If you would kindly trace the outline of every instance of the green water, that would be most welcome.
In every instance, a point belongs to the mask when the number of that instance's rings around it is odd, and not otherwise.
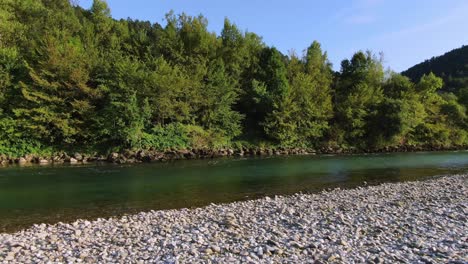
[[[456,152],[415,153],[341,156],[301,156],[183,161],[164,163],[129,165],[94,164],[77,166],[70,165],[21,167],[17,166],[0,168],[0,232],[12,231],[42,222],[52,223],[62,221],[70,221],[80,218],[92,218],[118,215],[146,210],[202,206],[212,203],[218,203],[255,198],[267,195],[288,194],[299,192],[312,192],[335,187],[350,187],[361,185],[365,181],[371,184],[423,179],[431,176],[468,171],[468,151]]]

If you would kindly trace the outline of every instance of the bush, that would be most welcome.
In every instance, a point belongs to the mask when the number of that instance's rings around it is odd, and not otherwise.
[[[27,154],[46,155],[50,155],[53,151],[52,147],[46,147],[38,141],[21,132],[21,130],[16,124],[15,120],[8,118],[0,118],[0,153],[12,157],[19,157]]]
[[[171,148],[176,148],[181,149],[189,147],[189,138],[184,125],[177,123],[173,123],[168,125],[164,126],[159,125],[152,128],[152,130],[148,133],[143,133],[142,140],[142,148],[147,149],[152,147],[159,150],[163,150]]]
[[[29,154],[45,156],[51,156],[54,151],[52,147],[47,147],[43,145],[39,142],[31,140],[20,140],[13,143],[1,140],[0,141],[0,154],[6,155],[10,157],[20,157]]]
[[[161,127],[160,125],[153,127],[149,133],[144,133],[142,139],[142,149],[154,148],[160,150],[172,149],[201,148],[220,148],[230,145],[230,140],[222,134],[214,131],[204,129],[200,126],[192,125],[186,125],[178,123],[172,123]]]

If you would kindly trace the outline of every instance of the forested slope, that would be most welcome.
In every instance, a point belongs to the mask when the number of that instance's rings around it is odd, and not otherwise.
[[[28,153],[46,153],[65,150],[105,152],[124,149],[213,148],[245,144],[295,147],[337,146],[341,147],[374,148],[407,144],[418,145],[463,145],[468,142],[466,128],[466,101],[454,94],[437,92],[443,85],[443,80],[432,74],[422,75],[413,81],[397,73],[385,73],[380,59],[370,52],[357,51],[352,58],[343,60],[340,72],[333,72],[331,64],[318,42],[312,41],[302,54],[281,54],[276,48],[267,46],[258,34],[242,31],[226,18],[222,32],[218,35],[207,30],[207,18],[168,13],[165,26],[144,21],[112,19],[107,4],[101,0],[96,0],[88,11],[74,5],[67,0],[0,0],[0,154],[19,156]]]
[[[423,75],[432,72],[443,79],[445,83],[443,90],[448,91],[455,92],[455,93],[464,88],[468,88],[468,46],[463,46],[448,52],[441,56],[434,57],[416,65],[403,72],[402,74],[414,80],[418,80]]]

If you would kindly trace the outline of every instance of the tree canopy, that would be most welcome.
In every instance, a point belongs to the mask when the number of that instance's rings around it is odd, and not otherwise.
[[[227,18],[220,34],[208,31],[208,20],[201,15],[196,17],[168,12],[165,25],[132,19],[114,20],[106,1],[94,0],[90,9],[86,10],[66,0],[0,0],[0,154],[19,155],[50,149],[57,150],[82,149],[104,152],[117,149],[158,148],[224,147],[239,142],[255,144],[262,142],[273,145],[292,147],[315,147],[332,145],[343,147],[378,147],[409,144],[432,145],[459,145],[468,143],[466,128],[466,109],[468,105],[468,87],[466,83],[466,46],[440,58],[433,59],[405,72],[404,76],[394,72],[385,72],[381,58],[369,51],[358,51],[351,58],[343,60],[340,71],[335,72],[319,42],[313,40],[300,56],[293,52],[287,55],[264,43],[259,35],[240,29]]]
[[[432,72],[443,79],[444,82],[443,91],[458,93],[460,89],[468,87],[468,46],[464,46],[450,51],[441,56],[434,57],[416,65],[408,69],[401,74],[407,76],[416,82],[424,75]]]

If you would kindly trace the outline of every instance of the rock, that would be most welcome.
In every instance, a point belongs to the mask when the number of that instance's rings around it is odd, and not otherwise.
[[[11,261],[15,259],[15,254],[14,252],[10,252],[10,254],[9,252],[5,258],[6,261]]]
[[[385,260],[379,257],[375,257],[377,258],[374,258],[374,263],[378,264],[385,263]]]
[[[39,232],[38,234],[37,232],[37,237],[40,239],[45,239],[47,237],[47,233],[45,232]]]
[[[222,250],[221,249],[219,246],[215,245],[212,245],[214,246],[211,246],[211,248],[214,252],[218,253]]]
[[[267,242],[267,244],[273,246],[277,247],[280,245],[278,243],[274,241],[269,239]]]
[[[262,257],[264,253],[262,248],[260,248],[262,247],[258,248],[257,252],[256,252],[259,257]]]
[[[141,159],[142,159],[147,156],[146,152],[143,150],[141,150],[136,153],[136,158]]]
[[[125,150],[123,154],[121,155],[126,159],[135,159],[137,157],[137,153],[135,151],[129,150]]]
[[[73,164],[78,163],[78,160],[74,158],[70,158],[69,157],[68,162]]]
[[[179,156],[178,155],[176,151],[166,151],[163,156],[165,160],[174,160],[178,159]]]
[[[344,240],[340,240],[340,244],[343,246],[348,247],[348,243]]]
[[[119,154],[115,152],[111,153],[110,153],[107,158],[107,161],[112,162],[116,162],[119,158]]]
[[[141,160],[142,162],[146,162],[148,163],[154,160],[154,158],[150,155],[146,155],[142,157]]]
[[[62,163],[63,161],[64,160],[60,157],[62,156],[56,155],[52,158],[52,161],[55,163]]]
[[[201,262],[214,263],[315,263],[393,263],[397,262],[410,263],[463,263],[466,250],[465,202],[468,191],[468,175],[458,175],[437,178],[419,182],[395,183],[345,190],[335,189],[312,194],[299,194],[225,204],[213,204],[202,208],[156,211],[151,211],[107,219],[99,218],[93,221],[79,220],[69,224],[60,223],[53,225],[37,224],[28,229],[12,234],[0,234],[0,262],[31,263],[83,262],[88,263],[124,263],[128,262],[195,263]],[[232,222],[237,228],[231,228],[223,222]],[[399,207],[392,205],[396,202],[401,202]]]
[[[73,158],[77,160],[78,161],[82,161],[83,160],[83,156],[79,153],[74,153]]]

